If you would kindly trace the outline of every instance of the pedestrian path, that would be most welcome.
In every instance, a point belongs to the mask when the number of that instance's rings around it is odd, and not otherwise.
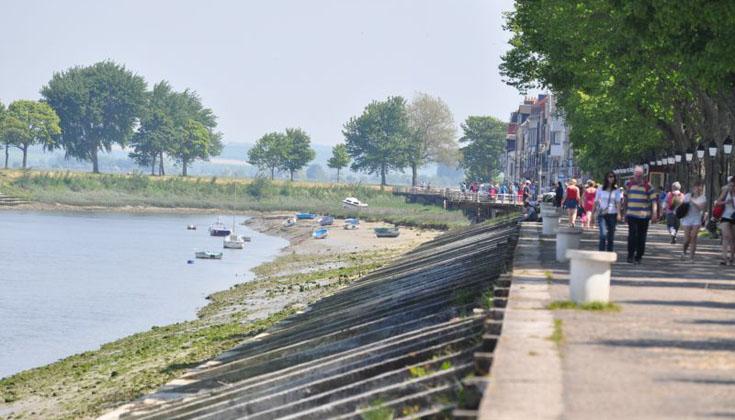
[[[565,419],[636,418],[735,418],[735,267],[718,265],[719,242],[712,240],[702,241],[698,249],[699,257],[695,263],[680,260],[681,246],[671,244],[664,225],[651,226],[645,257],[641,266],[626,263],[626,228],[621,226],[616,237],[617,263],[613,265],[611,299],[619,305],[620,312],[596,312],[576,310],[536,310],[554,319],[559,350],[554,354],[526,350],[516,351],[512,324],[505,325],[498,347],[492,373],[491,385],[485,395],[481,418],[537,418],[533,414],[541,408],[535,398],[517,399],[512,412],[496,409],[512,398],[511,393],[538,392],[538,383],[523,380],[523,372],[514,373],[502,365],[504,359],[524,359],[521,370],[532,371],[535,365],[544,366],[560,362],[561,409],[552,404],[548,413]],[[514,278],[528,271],[537,273],[524,279],[525,287],[546,288],[542,293],[535,293],[536,307],[568,299],[568,265],[554,262],[554,238],[540,238],[537,263],[518,258],[514,266]],[[581,248],[595,250],[597,245],[597,231],[591,230],[584,234]],[[529,300],[518,293],[518,287],[515,283],[511,290],[507,320],[519,299]],[[527,225],[519,243],[518,257],[526,253],[520,245],[539,228],[537,224],[531,230]],[[544,334],[548,334],[551,322],[546,320]],[[554,385],[550,394],[559,393]]]

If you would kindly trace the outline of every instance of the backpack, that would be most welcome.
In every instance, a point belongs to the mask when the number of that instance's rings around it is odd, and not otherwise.
[[[690,206],[690,202],[684,202],[679,205],[679,207],[678,205],[674,211],[675,216],[679,219],[683,219],[687,214],[689,210]]]

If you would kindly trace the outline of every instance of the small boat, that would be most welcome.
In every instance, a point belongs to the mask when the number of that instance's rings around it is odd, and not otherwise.
[[[325,228],[319,228],[321,229],[316,229],[312,234],[312,236],[316,239],[324,239],[326,238],[328,234],[328,230]]]
[[[353,218],[347,218],[346,220],[345,218],[344,229],[347,230],[354,230],[359,228],[359,219]]]
[[[376,235],[376,237],[394,238],[399,236],[400,232],[398,227],[390,228],[386,227],[382,227],[380,228],[374,228],[374,231]]]
[[[289,218],[285,220],[284,220],[282,224],[285,227],[290,227],[295,225],[296,223],[296,219],[294,218]]]
[[[319,222],[321,226],[325,226],[332,225],[334,222],[334,218],[331,216],[323,216],[320,220]]]
[[[346,218],[345,221],[346,224],[350,224],[359,225],[359,219],[355,218]]]
[[[347,197],[342,201],[344,209],[345,208],[358,208],[356,209],[368,207],[368,204],[366,203],[361,202],[361,201],[354,197]]]
[[[301,220],[308,220],[315,219],[317,215],[313,213],[297,213],[296,215],[296,219]]]
[[[223,247],[229,249],[243,249],[245,244],[245,240],[240,236],[234,233],[229,234],[231,235],[226,236],[223,242]]]
[[[199,251],[195,253],[195,257],[199,259],[222,259],[223,255],[223,253],[221,252],[217,253],[206,251]]]
[[[224,248],[233,249],[243,249],[244,247],[245,241],[242,237],[237,235],[235,225],[235,221],[233,216],[233,224],[231,233],[224,238],[223,243]]]
[[[212,224],[209,228],[209,232],[211,236],[216,236],[223,237],[229,235],[231,231],[227,226],[218,219],[216,223]]]
[[[190,224],[191,225],[187,225],[187,230],[197,230],[196,225]]]

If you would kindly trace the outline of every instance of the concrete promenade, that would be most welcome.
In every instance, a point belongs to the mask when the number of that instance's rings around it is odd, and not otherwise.
[[[622,225],[616,235],[617,264],[613,265],[611,299],[620,306],[620,312],[603,312],[545,309],[550,302],[568,299],[568,265],[554,262],[554,238],[541,238],[539,224],[525,224],[518,246],[508,307],[491,374],[491,381],[481,404],[481,419],[513,419],[558,418],[570,419],[735,418],[735,267],[718,265],[718,241],[700,240],[697,262],[681,261],[681,244],[672,245],[663,225],[651,227],[643,265],[630,265],[625,262],[627,229]],[[583,236],[582,249],[595,250],[597,243],[597,230],[588,230]],[[555,334],[560,340],[549,339]]]

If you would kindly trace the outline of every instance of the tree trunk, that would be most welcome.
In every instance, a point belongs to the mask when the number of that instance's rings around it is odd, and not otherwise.
[[[25,169],[26,169],[27,165],[27,157],[28,145],[26,142],[22,147],[23,156],[22,161],[22,168]]]
[[[412,186],[415,187],[417,186],[417,165],[414,163],[411,164],[412,176]]]
[[[381,166],[381,181],[380,190],[383,191],[386,184],[386,169],[384,164],[382,165]]]
[[[93,166],[93,173],[95,174],[99,174],[98,153],[98,151],[96,147],[94,147],[90,154]]]
[[[155,176],[156,161],[157,155],[155,154],[154,153],[152,157],[151,176]]]
[[[187,175],[187,161],[188,160],[184,159],[182,161],[182,176],[186,177]]]
[[[290,174],[290,181],[294,181],[294,172],[296,171],[292,170],[289,170]]]
[[[5,145],[5,161],[4,168],[7,169],[8,169],[9,155],[9,145],[7,142]]]
[[[165,176],[164,162],[163,155],[163,151],[161,151],[159,157],[159,176]]]
[[[340,168],[337,168],[337,183],[339,183],[340,177]]]
[[[275,167],[271,167],[271,174],[270,179],[273,180],[274,180],[274,177]]]

